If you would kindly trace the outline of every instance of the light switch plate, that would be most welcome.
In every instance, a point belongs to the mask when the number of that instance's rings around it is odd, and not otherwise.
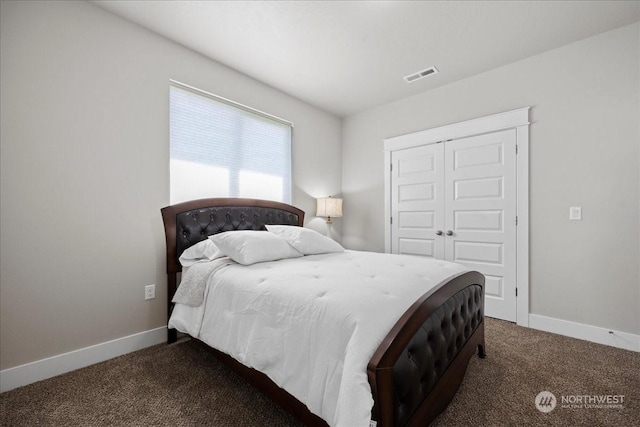
[[[570,207],[569,210],[569,220],[575,221],[579,221],[582,220],[581,213],[581,207]]]

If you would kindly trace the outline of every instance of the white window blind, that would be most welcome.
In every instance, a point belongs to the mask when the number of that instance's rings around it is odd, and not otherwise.
[[[170,204],[201,198],[220,197],[236,197],[266,199],[291,203],[291,152],[292,124],[233,102],[171,82],[170,91]]]

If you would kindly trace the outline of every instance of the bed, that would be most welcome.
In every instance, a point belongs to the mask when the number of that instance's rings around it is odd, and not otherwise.
[[[381,337],[371,352],[371,357],[360,367],[373,403],[369,404],[371,425],[382,426],[425,426],[447,407],[462,382],[470,358],[476,353],[484,359],[484,277],[478,272],[462,271],[448,276],[404,306],[388,329],[375,332]],[[270,201],[230,198],[196,200],[162,208],[167,248],[166,257],[168,281],[168,310],[170,318],[174,307],[172,300],[177,291],[178,275],[183,270],[178,258],[183,252],[213,235],[234,230],[255,230],[265,234],[265,226],[280,225],[303,227],[304,212],[290,205]],[[309,426],[347,425],[331,417],[329,423],[312,411],[296,397],[297,391],[290,392],[280,387],[270,375],[244,365],[219,349],[208,347],[218,359],[242,375],[252,384],[284,409]],[[291,261],[298,269],[321,265],[322,259],[334,259],[344,263],[344,256],[352,263],[363,258],[372,258],[381,265],[380,259],[398,260],[397,255],[379,254],[363,254],[352,251],[344,255],[315,255]],[[176,342],[177,331],[169,328],[168,343]]]

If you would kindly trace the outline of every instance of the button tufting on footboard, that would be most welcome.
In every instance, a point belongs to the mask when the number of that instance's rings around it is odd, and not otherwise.
[[[482,316],[482,287],[473,284],[459,292],[449,299],[441,306],[423,323],[418,331],[405,348],[403,357],[398,358],[393,368],[393,378],[395,402],[394,408],[396,424],[404,425],[412,415],[418,405],[431,390],[436,382],[472,335],[480,323]]]

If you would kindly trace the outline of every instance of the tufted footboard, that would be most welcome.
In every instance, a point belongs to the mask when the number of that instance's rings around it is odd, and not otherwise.
[[[484,277],[478,272],[466,272],[440,285],[417,301],[399,320],[380,346],[368,366],[368,374],[375,402],[373,417],[378,423],[378,427],[414,425],[425,426],[445,409],[455,394],[464,376],[469,359],[478,348],[479,357],[484,358],[484,324],[483,319]]]

